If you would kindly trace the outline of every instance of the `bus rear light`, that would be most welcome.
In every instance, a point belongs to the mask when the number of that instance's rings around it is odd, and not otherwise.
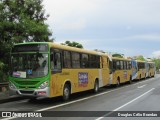
[[[39,90],[38,95],[46,95],[46,92],[44,91],[40,91]]]

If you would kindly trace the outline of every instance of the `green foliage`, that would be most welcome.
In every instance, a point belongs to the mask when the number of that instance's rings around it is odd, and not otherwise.
[[[50,35],[51,37],[51,32],[48,28],[48,26],[45,22],[49,16],[50,15],[45,15],[45,11],[42,4],[43,0],[0,0],[0,57],[1,55],[0,59],[1,63],[3,63],[5,67],[2,70],[1,68],[2,73],[8,74],[7,73],[9,69],[8,65],[9,63],[9,57],[10,51],[13,46],[15,43],[30,42],[37,41],[35,42],[51,41],[49,38]]]
[[[118,53],[112,55],[112,57],[114,57],[123,58],[122,54],[116,54]]]
[[[160,68],[160,59],[158,59],[154,58],[153,61],[154,63],[155,61],[156,69],[158,72]]]
[[[6,65],[2,62],[0,60],[0,83],[3,82],[5,82],[7,79],[7,75],[3,73],[5,72],[2,71],[5,71]]]
[[[139,56],[136,58],[137,60],[146,61],[144,57],[142,56]]]
[[[67,41],[64,43],[60,43],[63,45],[71,46],[72,47],[83,48],[82,44],[81,44],[77,42],[76,42],[72,41],[74,42]]]
[[[3,64],[0,60],[0,70],[2,70],[4,66],[4,62]]]
[[[1,28],[0,30],[2,35],[1,35],[0,39],[1,39],[6,42],[17,43],[21,42],[44,41],[49,41],[49,37],[51,34],[51,33],[48,28],[48,25],[44,24],[44,21],[47,19],[48,15],[45,16],[45,12],[43,8],[42,1],[43,0],[1,0],[0,5],[0,13],[1,17],[0,18],[1,20],[0,24]]]

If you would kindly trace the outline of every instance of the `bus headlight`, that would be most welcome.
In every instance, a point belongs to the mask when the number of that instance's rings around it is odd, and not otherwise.
[[[37,88],[42,89],[43,89],[47,87],[48,87],[49,83],[50,82],[46,81],[44,82]]]
[[[9,82],[9,87],[12,89],[16,89],[16,86],[11,82]]]

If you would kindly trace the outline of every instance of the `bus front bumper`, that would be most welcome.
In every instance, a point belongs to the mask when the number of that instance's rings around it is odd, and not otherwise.
[[[47,87],[43,89],[37,89],[33,90],[25,89],[13,89],[9,87],[9,91],[10,95],[18,95],[23,96],[38,97],[50,97],[50,89],[51,88]]]

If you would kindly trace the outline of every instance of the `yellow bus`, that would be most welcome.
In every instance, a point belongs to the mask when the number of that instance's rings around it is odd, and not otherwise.
[[[120,83],[130,82],[131,84],[132,80],[132,68],[131,70],[132,66],[131,61],[132,60],[123,58],[112,57],[110,63],[110,68],[111,72],[110,73],[110,84],[118,86],[120,85]]]
[[[137,79],[139,80],[143,79],[147,77],[147,72],[146,61],[137,60],[138,72]]]
[[[9,79],[10,80],[9,87],[11,93],[20,95],[24,96],[43,97],[51,97],[62,96],[63,100],[68,100],[71,94],[74,93],[93,89],[95,93],[98,91],[99,87],[103,87],[109,83],[109,60],[107,55],[103,53],[76,48],[57,44],[53,43],[43,42],[32,42],[30,43],[24,43],[15,45],[11,53],[11,73]],[[127,81],[129,78],[127,75]],[[120,78],[121,80],[121,75]]]
[[[153,62],[148,62],[149,68],[149,76],[147,77],[154,77],[155,75],[156,70],[155,63]]]

